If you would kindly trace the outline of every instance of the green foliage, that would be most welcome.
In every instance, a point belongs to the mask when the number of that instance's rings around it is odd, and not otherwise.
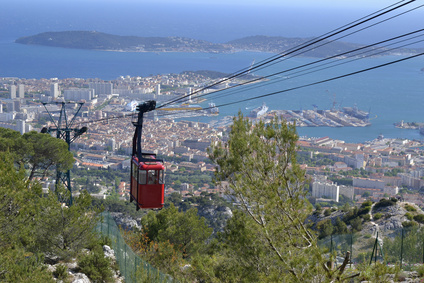
[[[53,274],[57,279],[61,280],[65,280],[68,276],[67,270],[67,266],[63,264],[58,264],[56,267],[55,272],[54,270]]]
[[[93,231],[98,219],[95,212],[88,214],[89,209],[91,205],[91,196],[84,190],[78,197],[74,199],[74,204],[69,207],[63,206],[58,202],[55,194],[49,194],[49,197],[41,199],[41,205],[36,217],[37,226],[34,232],[38,243],[35,249],[39,251],[52,253],[66,259],[76,254],[81,249],[87,246],[94,236]]]
[[[377,213],[373,215],[373,219],[376,220],[378,220],[382,218],[383,214],[381,213]]]
[[[19,165],[24,165],[29,171],[29,180],[32,180],[35,176],[39,176],[43,177],[47,175],[49,170],[55,166],[62,171],[66,171],[71,168],[74,162],[73,155],[68,150],[68,146],[65,141],[53,137],[48,134],[43,134],[32,131],[21,136],[20,133],[9,129],[0,128],[0,151],[8,151],[12,154],[14,162]]]
[[[365,261],[363,263],[358,265],[358,269],[360,272],[360,274],[359,278],[360,282],[365,281],[380,283],[389,282],[390,280],[389,274],[396,274],[400,271],[399,267],[391,267],[384,263],[377,262],[371,265]]]
[[[415,218],[414,217],[410,212],[406,212],[408,213],[405,213],[405,217],[409,220],[411,221]]]
[[[418,225],[417,222],[413,221],[403,221],[402,224],[403,227],[406,228],[410,228]]]
[[[397,176],[398,173],[403,173],[404,171],[404,170],[399,168],[395,168],[391,170],[384,173],[385,176],[390,176],[394,177]]]
[[[419,223],[424,224],[424,215],[420,214],[416,215],[412,218]]]
[[[326,237],[332,234],[334,229],[332,224],[331,219],[326,219],[318,222],[316,226],[318,231],[319,231],[319,237],[317,238],[321,239]]]
[[[374,205],[374,210],[376,210],[383,207],[386,207],[395,205],[397,203],[392,199],[382,199]]]
[[[257,230],[259,237],[263,238],[278,261],[274,265],[279,267],[284,272],[293,276],[292,280],[304,280],[316,272],[319,265],[310,260],[318,249],[315,236],[305,227],[305,219],[311,213],[311,208],[305,196],[307,192],[304,188],[304,181],[305,172],[301,170],[296,158],[296,143],[298,138],[294,124],[290,125],[276,117],[267,124],[261,121],[254,125],[239,112],[239,116],[234,118],[228,143],[214,145],[209,151],[210,159],[217,164],[216,178],[217,182],[228,181],[230,189],[228,193],[240,202],[242,210],[250,216]]]
[[[0,249],[0,282],[18,282],[22,283],[45,282],[54,282],[52,275],[43,264],[44,259],[42,255],[38,254],[34,254],[28,253],[22,248],[17,248],[15,249]]]
[[[146,216],[142,218],[141,222],[144,230],[151,241],[160,242],[168,242],[174,245],[184,253],[187,258],[202,250],[206,240],[211,236],[212,229],[207,226],[203,217],[199,218],[197,215],[197,209],[193,208],[190,209],[185,212],[179,212],[172,203],[170,207],[163,209],[157,213],[151,210]]]
[[[331,209],[326,209],[324,212],[324,216],[326,216],[326,217],[331,215]]]
[[[102,248],[99,244],[95,248],[86,254],[81,255],[78,260],[78,265],[81,273],[85,274],[94,282],[100,282],[98,283],[107,282],[113,282],[113,273],[110,267],[111,265],[111,259],[104,256]]]
[[[416,212],[417,211],[416,208],[408,204],[405,204],[405,209],[410,212]]]
[[[424,230],[419,228],[415,221],[406,221],[403,223],[409,223],[413,224],[400,230],[396,232],[396,237],[392,238],[384,238],[383,252],[388,262],[400,262],[401,256],[402,256],[404,262],[414,263],[418,263],[422,262],[422,254],[423,246]]]
[[[353,219],[350,224],[351,224],[352,230],[355,231],[361,231],[362,229],[362,219],[359,217],[357,217]]]

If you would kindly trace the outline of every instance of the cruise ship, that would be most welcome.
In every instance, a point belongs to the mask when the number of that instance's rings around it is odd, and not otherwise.
[[[258,118],[262,116],[267,113],[267,112],[269,108],[265,105],[267,104],[263,103],[262,106],[256,108],[250,111],[249,117],[254,118]]]

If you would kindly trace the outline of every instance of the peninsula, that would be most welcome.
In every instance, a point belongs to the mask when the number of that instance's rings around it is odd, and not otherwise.
[[[261,52],[280,53],[305,43],[311,40],[311,38],[294,38],[262,36],[252,36],[234,40],[224,43],[213,43],[203,40],[199,40],[182,37],[149,37],[123,36],[115,35],[93,31],[64,31],[60,32],[46,32],[31,36],[18,38],[15,42],[20,44],[49,46],[56,47],[82,49],[114,51],[127,52],[196,52],[219,53],[230,53],[240,51],[252,51]],[[361,47],[362,45],[337,41],[322,41],[316,46],[312,45],[307,52],[303,53],[302,56],[321,58],[343,53]],[[407,54],[416,53],[418,50],[404,49],[401,49],[384,53],[385,55],[406,53]],[[324,44],[324,48],[317,48]]]

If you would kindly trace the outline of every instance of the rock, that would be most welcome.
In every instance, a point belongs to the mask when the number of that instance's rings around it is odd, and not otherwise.
[[[135,228],[140,230],[142,228],[141,227],[136,220],[129,216],[125,216],[123,215],[125,214],[121,213],[112,212],[111,215],[114,219],[117,225],[121,227],[125,230],[131,230]]]
[[[91,283],[90,279],[85,274],[81,273],[77,273],[72,276],[74,277],[73,280],[70,282],[75,283]]]
[[[104,255],[105,257],[110,258],[113,260],[117,259],[115,257],[114,250],[110,247],[106,245],[103,245],[103,249]]]

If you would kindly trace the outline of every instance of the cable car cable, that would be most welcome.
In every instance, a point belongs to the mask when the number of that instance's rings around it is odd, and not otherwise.
[[[311,40],[309,43],[301,45],[287,52],[283,52],[275,57],[269,57],[272,59],[267,60],[252,67],[247,70],[236,73],[221,81],[208,86],[200,90],[195,92],[196,93],[216,85],[223,82],[244,74],[248,71],[251,71],[257,69],[262,66],[264,66],[281,58],[308,47],[336,35],[353,28],[374,19],[412,3],[417,0],[411,0],[407,2],[383,12],[374,15],[375,13],[371,14],[372,16],[359,21],[359,22],[355,21],[352,25],[344,26],[344,28],[338,29],[334,32],[328,33],[324,36],[318,37],[318,39]],[[157,107],[158,109],[181,100],[189,96],[190,95],[185,95],[185,96],[172,100]]]

